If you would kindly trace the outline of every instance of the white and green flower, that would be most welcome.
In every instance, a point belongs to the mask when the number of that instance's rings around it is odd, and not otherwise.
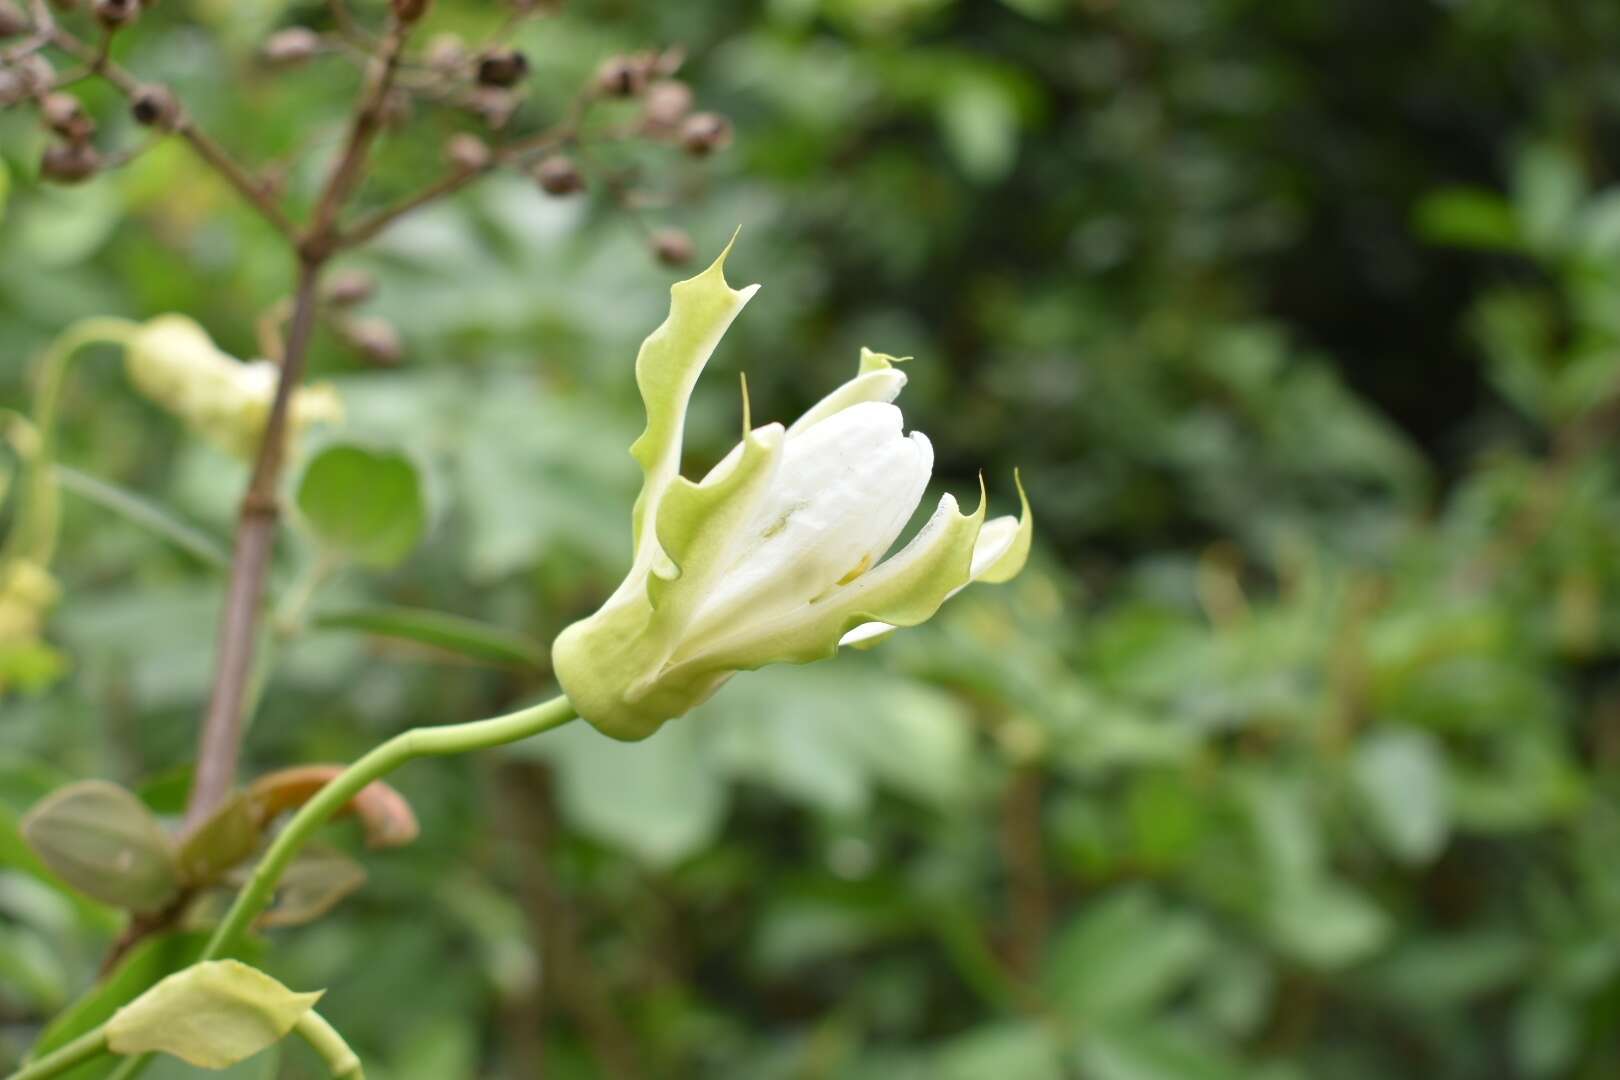
[[[921,432],[904,433],[902,413],[892,402],[906,381],[891,357],[863,349],[858,374],[786,428],[776,422],[749,430],[745,395],[743,440],[698,483],[679,475],[686,409],[697,378],[729,325],[758,287],[733,290],[723,278],[724,252],[708,270],[673,286],[670,316],[642,345],[635,371],[647,413],[647,428],[630,449],[645,477],[633,514],[634,558],[624,582],[596,613],[564,630],[552,647],[556,675],[581,716],[612,737],[639,740],[706,699],[735,673],[777,662],[807,662],[832,655],[840,644],[865,644],[931,617],[947,597],[974,581],[1003,582],[1018,574],[1029,552],[1033,524],[1026,498],[1021,516],[985,520],[985,498],[967,515],[947,493],[923,528],[900,551],[884,559],[923,497],[933,466],[932,446]]]

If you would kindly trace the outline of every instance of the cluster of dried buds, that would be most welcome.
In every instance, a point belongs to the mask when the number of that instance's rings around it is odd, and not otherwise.
[[[604,59],[553,125],[543,129],[522,119],[532,65],[511,40],[524,21],[557,12],[558,0],[507,0],[508,20],[488,41],[471,43],[451,33],[428,37],[418,48],[409,33],[428,14],[429,0],[390,0],[387,29],[365,27],[342,0],[327,0],[327,18],[321,26],[289,26],[270,33],[258,49],[259,62],[271,71],[289,71],[329,57],[388,72],[373,114],[378,126],[401,130],[421,107],[452,111],[463,118],[441,152],[448,172],[419,192],[331,231],[322,242],[330,253],[366,240],[404,215],[501,167],[524,173],[548,199],[595,191],[632,216],[645,233],[649,251],[668,267],[692,260],[693,244],[685,231],[643,221],[646,210],[676,201],[677,195],[643,192],[641,168],[605,151],[609,144],[654,144],[700,160],[731,145],[731,120],[699,107],[691,86],[678,77],[685,53],[676,48],[625,53]],[[32,106],[50,137],[38,168],[41,179],[71,186],[126,161],[139,150],[97,147],[97,120],[75,93],[83,79],[103,78],[124,95],[135,124],[155,135],[177,133],[297,244],[296,228],[279,205],[285,162],[260,168],[238,167],[225,150],[194,127],[176,95],[165,86],[146,83],[109,58],[113,38],[133,25],[156,0],[0,0],[0,107]],[[340,336],[372,363],[393,364],[400,359],[399,334],[378,319],[349,313],[370,292],[353,280],[330,281],[322,309]]]
[[[25,15],[14,0],[0,0],[0,43],[8,43],[0,49],[0,108],[27,103],[35,105],[42,124],[52,137],[40,160],[40,177],[50,182],[76,185],[129,158],[133,153],[105,154],[94,143],[98,123],[68,87],[104,64],[112,35],[133,24],[154,0],[95,0],[88,10],[102,32],[102,43],[87,70],[60,74],[46,54],[46,48],[57,44],[54,20],[48,7],[36,0],[33,16]],[[173,130],[180,120],[179,102],[166,87],[133,85],[127,88],[131,115],[138,125],[160,131]],[[77,7],[76,1],[57,0],[55,7],[65,11]]]

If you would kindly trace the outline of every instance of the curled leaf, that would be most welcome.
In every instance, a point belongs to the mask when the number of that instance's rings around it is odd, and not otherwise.
[[[399,847],[411,843],[419,834],[419,825],[409,804],[399,792],[382,781],[374,781],[361,790],[339,813],[356,813],[362,823],[368,846],[375,848]],[[260,777],[250,786],[247,796],[254,817],[261,829],[281,813],[301,806],[344,770],[345,766],[332,764],[314,764],[279,770]]]
[[[201,962],[166,978],[114,1014],[106,1028],[109,1049],[118,1054],[167,1053],[200,1068],[223,1069],[250,1057],[284,1037],[322,996],[322,992],[295,993],[264,973],[235,960]]]

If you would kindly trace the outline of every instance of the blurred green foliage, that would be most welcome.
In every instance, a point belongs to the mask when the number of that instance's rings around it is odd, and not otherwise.
[[[686,225],[707,254],[743,223],[732,279],[766,286],[729,336],[694,404],[689,471],[723,454],[738,423],[725,377],[746,370],[757,417],[788,417],[848,375],[860,344],[911,355],[908,420],[935,435],[944,481],[963,494],[980,464],[1004,500],[1021,465],[1038,515],[1037,557],[1017,582],[958,596],[934,623],[833,663],[749,674],[645,744],[614,744],[579,724],[494,755],[414,765],[395,779],[423,824],[414,846],[363,855],[349,825],[328,830],[370,878],[320,922],[273,932],[260,960],[289,987],[329,987],[322,1009],[383,1080],[492,1076],[1095,1078],[1609,1077],[1620,1069],[1620,458],[1620,187],[1612,187],[1620,8],[1598,1],[1323,4],[1301,0],[827,0],[651,5],[581,1],[523,31],[541,111],[556,109],[609,51],[680,42],[701,101],[736,120],[736,146],[700,168],[656,152],[635,154],[646,187],[680,197],[658,220]],[[401,566],[326,575],[306,542],[286,543],[275,584],[299,602],[248,742],[251,770],[350,758],[406,726],[479,717],[548,691],[532,647],[596,605],[625,566],[638,413],[629,360],[662,314],[669,277],[602,193],[560,201],[508,177],[411,219],[354,262],[382,281],[372,310],[400,327],[409,353],[400,370],[373,370],[323,334],[313,366],[341,387],[354,454],[423,468],[403,532],[426,535]],[[60,887],[19,841],[20,814],[71,778],[112,777],[173,815],[208,679],[222,580],[207,561],[70,494],[50,636],[73,668],[50,692],[0,703],[0,1060],[21,1052],[89,984],[118,924],[111,912]],[[256,319],[287,292],[291,268],[265,226],[169,143],[83,188],[42,188],[31,176],[42,138],[24,115],[2,116],[0,138],[11,187],[0,232],[0,396],[23,408],[29,357],[81,315],[190,313],[237,355],[253,355]],[[324,19],[319,3],[166,3],[119,46],[130,67],[170,78],[207,124],[250,161],[285,158],[295,196],[316,181],[298,137],[340,121],[354,73],[336,62],[272,76],[248,58],[270,27]],[[131,395],[107,353],[80,359],[65,401],[63,460],[226,536],[246,472]],[[433,140],[385,144],[377,202],[436,175]],[[443,2],[433,25],[474,33],[499,21],[494,4]],[[287,1046],[230,1075],[317,1076],[303,1049]],[[176,937],[131,957],[148,982],[196,944]],[[116,130],[111,97],[84,92]]]

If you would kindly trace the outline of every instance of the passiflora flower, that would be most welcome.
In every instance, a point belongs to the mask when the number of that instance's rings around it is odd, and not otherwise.
[[[216,446],[241,459],[251,459],[256,452],[267,423],[278,380],[278,366],[270,360],[241,361],[218,348],[201,326],[186,316],[171,314],[156,317],[132,329],[125,341],[127,375],[138,390]],[[314,423],[341,421],[343,408],[334,388],[327,384],[297,388],[289,404],[288,435],[292,441]]]
[[[965,515],[948,493],[920,531],[896,554],[884,558],[918,506],[932,473],[933,447],[921,432],[904,433],[902,412],[892,403],[906,381],[891,357],[863,349],[858,373],[786,428],[776,422],[750,430],[745,393],[743,440],[699,482],[679,475],[686,409],[697,378],[730,323],[758,288],[733,289],[724,281],[724,253],[708,270],[673,286],[670,315],[640,348],[635,371],[647,414],[647,427],[630,449],[645,477],[632,516],[634,555],[629,574],[598,612],[564,630],[553,646],[555,674],[581,716],[612,737],[639,740],[706,699],[736,672],[776,662],[807,662],[832,655],[840,644],[864,644],[931,617],[947,597],[973,581],[1005,582],[1022,569],[1030,546],[1032,519],[1025,498],[1022,515],[987,521],[982,483],[978,509]]]

